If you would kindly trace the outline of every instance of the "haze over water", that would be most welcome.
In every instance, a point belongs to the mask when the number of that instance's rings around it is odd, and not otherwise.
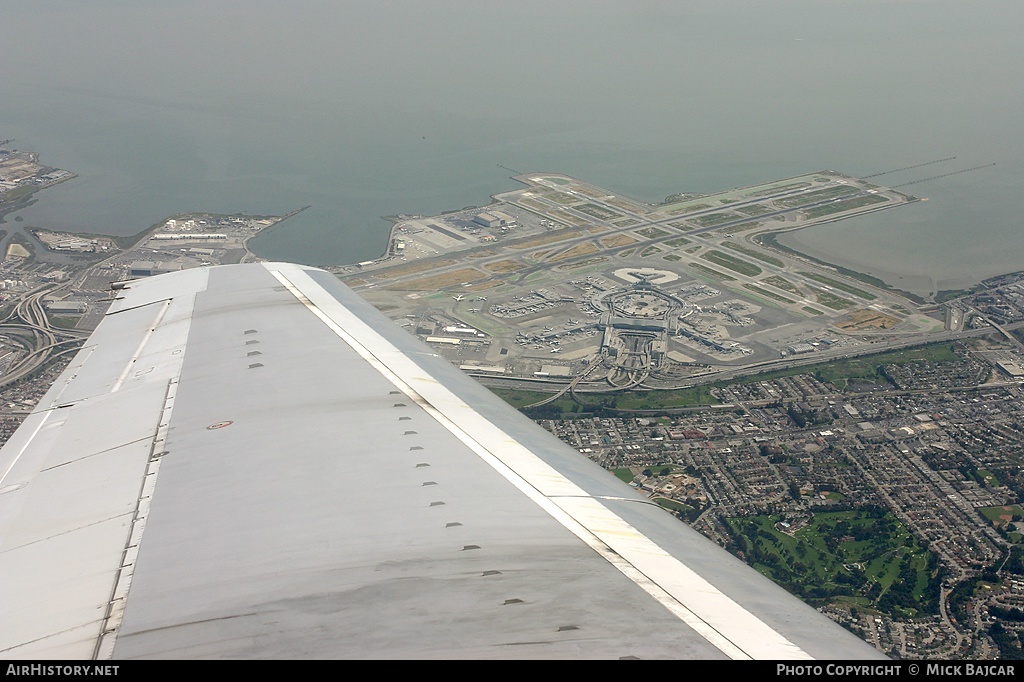
[[[25,226],[130,235],[181,211],[283,213],[308,204],[313,207],[251,243],[262,256],[321,265],[364,261],[383,252],[390,225],[379,216],[400,213],[430,214],[488,202],[491,194],[517,187],[508,170],[564,172],[640,200],[657,201],[674,192],[713,192],[823,169],[861,176],[948,157],[957,159],[877,178],[888,186],[994,162],[998,165],[906,187],[927,201],[789,235],[784,242],[920,293],[963,286],[996,274],[1024,269],[1024,232],[1019,210],[1024,180],[1024,92],[1019,71],[1024,61],[1024,3],[1014,0],[969,3],[939,0],[809,0],[611,3],[583,0],[483,3],[458,0],[386,2],[93,0],[87,3],[35,0],[5,0],[0,19],[0,139],[15,138],[17,148],[42,152],[42,162],[77,172],[81,177],[39,194],[37,204],[21,212]]]

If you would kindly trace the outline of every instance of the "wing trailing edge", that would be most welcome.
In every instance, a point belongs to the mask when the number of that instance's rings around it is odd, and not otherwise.
[[[389,321],[327,272],[290,264],[261,263],[187,271],[141,280],[127,286],[87,344],[0,453],[0,599],[9,615],[0,624],[0,653],[9,658],[661,658],[780,659],[881,657],[877,651],[752,570],[529,421]]]

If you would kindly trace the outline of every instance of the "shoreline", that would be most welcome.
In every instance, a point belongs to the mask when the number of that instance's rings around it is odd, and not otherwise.
[[[260,261],[266,261],[268,259],[254,252],[249,246],[249,242],[254,238],[269,231],[286,220],[297,215],[311,207],[310,205],[305,205],[298,209],[295,209],[280,216],[250,216],[260,218],[274,218],[274,222],[269,225],[246,237],[242,243],[242,248],[246,251],[238,263],[250,262],[250,258]],[[236,215],[247,215],[245,214],[233,214]]]
[[[967,291],[981,283],[981,278],[967,275],[942,279],[937,279],[932,275],[895,272],[881,268],[868,268],[865,263],[845,258],[836,253],[812,247],[801,240],[798,234],[805,227],[795,230],[756,235],[771,248],[776,248],[825,265],[862,281],[898,293],[918,302],[941,302],[949,292]],[[992,277],[1013,274],[1008,271]]]
[[[789,230],[771,231],[751,236],[771,247],[812,262],[819,263],[855,279],[905,296],[919,303],[940,302],[952,294],[970,289],[981,283],[981,278],[967,274],[938,280],[934,275],[904,273],[872,267],[868,264],[845,258],[837,252],[809,246],[799,234],[807,226]],[[104,237],[113,240],[119,248],[126,250],[133,248],[165,224],[168,219],[202,213],[193,211],[173,214],[131,235],[123,236],[111,234],[73,232],[84,237]],[[80,177],[72,171],[63,171],[68,175],[0,204],[0,223],[7,223],[4,219],[7,215],[24,209],[38,201],[38,191]],[[244,212],[223,215],[237,215],[261,218],[273,218],[274,222],[246,238],[242,244],[244,251],[242,261],[271,259],[254,251],[249,245],[252,238],[266,233],[284,221],[306,210],[308,205],[279,216],[251,216]],[[399,214],[380,217],[391,223],[383,252],[378,258],[387,256],[402,221],[415,216]],[[442,212],[440,216],[488,207],[502,202],[498,195],[491,195],[489,202],[484,206],[474,205]],[[565,176],[560,173],[518,173],[508,177],[519,184],[529,185],[526,178],[538,175]],[[337,269],[352,266],[356,262],[338,262],[323,267]],[[784,183],[804,175],[796,175],[773,181],[773,184]],[[20,225],[8,231],[3,242],[9,241],[12,234],[20,231]],[[992,277],[1013,274],[1009,272],[996,274]],[[701,195],[712,197],[726,192]],[[44,231],[55,231],[45,228],[35,227]],[[831,173],[819,170],[815,173]]]

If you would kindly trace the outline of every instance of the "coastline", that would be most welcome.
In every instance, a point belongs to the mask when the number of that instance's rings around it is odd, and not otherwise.
[[[801,233],[806,226],[794,229],[767,232],[751,236],[771,247],[804,259],[822,264],[861,281],[902,294],[920,303],[940,301],[952,294],[978,286],[982,278],[970,275],[937,278],[932,274],[899,272],[879,268],[826,248],[814,248],[803,239]],[[35,187],[21,195],[0,203],[0,223],[5,223],[4,216],[36,203],[38,191],[80,177],[72,171],[63,171],[64,176],[52,182]],[[85,237],[103,236],[112,239],[121,249],[130,249],[159,229],[169,218],[189,216],[195,212],[174,214],[129,236],[77,233]],[[242,244],[244,251],[242,261],[268,259],[248,246],[252,238],[266,233],[284,221],[306,210],[308,205],[279,216],[265,216],[275,221],[246,238]],[[397,229],[403,220],[417,217],[403,214],[380,216],[391,224],[386,246],[380,257],[386,256],[397,234]],[[489,202],[483,206],[473,205],[441,212],[441,216],[472,210],[483,209],[502,202],[498,195],[491,195]],[[22,226],[12,226],[0,245],[5,246],[14,233],[22,232]],[[512,175],[510,179],[528,186],[527,178],[538,173]],[[334,263],[328,268],[335,270],[356,264],[355,262]],[[782,184],[802,175],[775,180],[772,184]],[[720,192],[701,196],[711,197],[729,192]],[[31,153],[34,161],[38,164],[38,155]],[[542,175],[563,175],[558,173],[540,173]],[[819,173],[828,173],[832,171],[815,171]]]
[[[250,240],[259,235],[266,233],[286,220],[310,208],[310,204],[276,217],[272,216],[257,216],[255,217],[274,218],[275,221],[251,235],[247,236],[242,242],[242,246],[245,252],[239,262],[242,263],[246,262],[263,261],[268,259],[261,256],[250,249],[249,244]]]
[[[836,252],[819,249],[810,246],[799,237],[802,229],[757,235],[760,240],[771,248],[776,248],[826,265],[862,280],[907,296],[920,302],[937,302],[943,292],[967,290],[980,283],[980,278],[967,276],[956,278],[937,279],[933,276],[924,274],[900,273],[872,266],[860,261],[844,257]]]

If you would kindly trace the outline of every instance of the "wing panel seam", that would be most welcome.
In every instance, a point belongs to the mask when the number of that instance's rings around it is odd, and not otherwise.
[[[520,447],[521,467],[529,473],[516,470],[424,396],[403,377],[316,304],[282,271],[268,268],[273,276],[301,303],[366,361],[494,469],[599,555],[730,658],[742,659],[760,656],[778,658],[781,650],[789,658],[810,658],[805,652],[719,590],[569,480],[499,430],[508,442]],[[683,579],[703,593],[705,611],[722,610],[730,615],[717,626],[697,614],[678,596],[661,584],[666,581],[679,588]],[[442,397],[453,406],[476,412],[453,394],[434,383],[434,391],[447,391]],[[547,494],[531,481],[531,472],[534,479],[557,487],[558,495]],[[370,328],[377,339],[392,349],[392,345]],[[660,582],[649,574],[651,570],[666,577]],[[673,576],[665,572],[666,565],[680,575]],[[558,501],[552,498],[564,496],[566,492],[574,494]],[[723,633],[723,627],[729,628],[732,634]],[[311,280],[311,287],[320,287]]]

